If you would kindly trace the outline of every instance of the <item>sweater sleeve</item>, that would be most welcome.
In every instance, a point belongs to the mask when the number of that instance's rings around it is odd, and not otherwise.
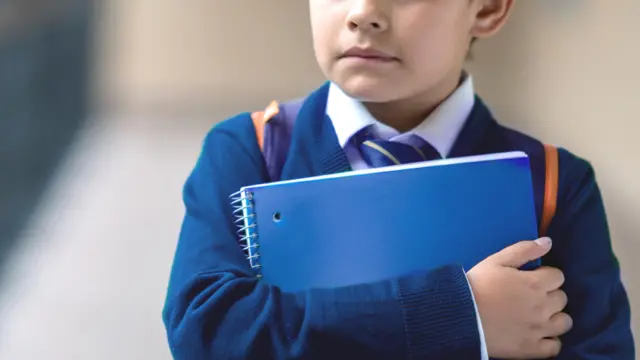
[[[554,240],[554,247],[550,254],[550,265],[558,267],[563,270],[566,279],[564,289],[568,297],[567,313],[571,315],[574,321],[574,328],[562,338],[563,348],[558,358],[564,360],[602,360],[633,359],[635,350],[631,329],[630,305],[621,279],[619,266],[613,251],[602,197],[591,164],[561,148],[560,153],[560,174],[559,193],[557,213],[549,230],[549,234]]]
[[[214,128],[207,137],[196,165],[186,182],[183,195],[186,211],[175,255],[163,314],[163,318],[171,351],[176,360],[217,359],[412,359],[425,358],[476,359],[480,357],[479,335],[471,293],[461,266],[449,266],[428,272],[411,274],[400,278],[363,285],[289,293],[256,279],[238,243],[228,196],[243,186],[263,182],[263,166],[259,152],[243,143],[237,135],[224,129]]]

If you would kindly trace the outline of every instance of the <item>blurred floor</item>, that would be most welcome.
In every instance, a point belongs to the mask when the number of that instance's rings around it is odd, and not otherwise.
[[[182,216],[181,187],[195,161],[203,136],[211,125],[202,121],[186,120],[172,125],[128,119],[104,119],[90,124],[72,151],[73,156],[64,164],[20,243],[22,247],[11,257],[0,299],[0,359],[38,360],[43,359],[85,360],[170,359],[161,321],[161,311],[166,283]]]

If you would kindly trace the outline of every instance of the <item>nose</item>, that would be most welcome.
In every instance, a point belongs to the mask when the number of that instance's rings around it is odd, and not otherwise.
[[[386,31],[389,27],[389,20],[388,16],[380,5],[378,0],[354,0],[351,8],[346,19],[346,26],[352,31],[360,31],[377,33]]]

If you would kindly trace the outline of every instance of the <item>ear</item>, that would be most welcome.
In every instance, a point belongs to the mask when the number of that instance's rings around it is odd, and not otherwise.
[[[485,38],[490,37],[497,33],[505,24],[514,6],[515,0],[475,0],[477,10],[474,25],[471,30],[471,36],[475,38]]]

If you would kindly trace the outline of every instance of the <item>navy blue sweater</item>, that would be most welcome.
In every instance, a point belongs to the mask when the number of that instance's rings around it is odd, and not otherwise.
[[[173,264],[163,317],[172,354],[177,360],[223,359],[480,359],[480,344],[472,297],[463,272],[458,266],[447,266],[433,271],[411,274],[392,280],[335,289],[285,293],[256,279],[238,243],[229,196],[244,186],[267,181],[267,175],[249,113],[243,113],[214,126],[206,138],[199,159],[184,188],[185,216]],[[574,319],[574,329],[563,338],[564,347],[558,359],[632,359],[634,352],[628,299],[621,283],[619,268],[612,251],[603,203],[590,164],[561,148],[558,210],[548,232],[554,240],[554,248],[544,262],[564,270],[569,304],[567,310]],[[289,159],[285,165],[282,178],[289,179],[346,171],[350,169],[330,121],[325,116],[326,90],[326,85],[312,94],[303,105],[293,135]],[[452,150],[452,157],[513,150],[527,151],[532,139],[497,124],[480,100]]]

